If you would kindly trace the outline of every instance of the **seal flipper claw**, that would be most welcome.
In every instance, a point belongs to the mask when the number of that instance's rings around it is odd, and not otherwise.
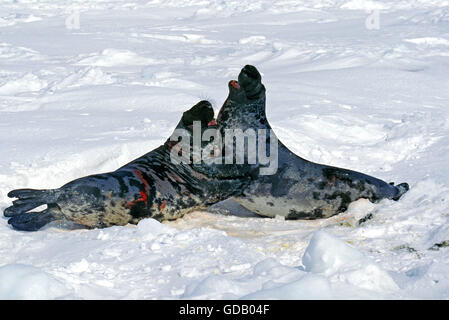
[[[35,198],[39,196],[43,193],[46,193],[47,191],[48,190],[28,189],[17,189],[9,192],[7,195],[9,198],[13,198],[26,199]]]
[[[45,204],[45,202],[41,200],[37,201],[31,201],[27,199],[23,200],[24,199],[21,199],[13,201],[13,205],[9,207],[4,210],[4,216],[7,217],[12,217],[15,215],[25,213],[32,209],[33,209],[44,204]]]

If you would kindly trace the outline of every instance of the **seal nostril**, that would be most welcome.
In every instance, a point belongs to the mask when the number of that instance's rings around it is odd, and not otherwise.
[[[239,90],[240,88],[240,87],[239,83],[233,80],[233,82],[232,80],[230,84],[236,89]]]

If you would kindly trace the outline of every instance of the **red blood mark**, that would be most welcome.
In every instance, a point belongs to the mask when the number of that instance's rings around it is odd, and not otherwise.
[[[142,172],[139,170],[135,169],[134,172],[135,174],[143,184],[144,186],[144,191],[140,191],[141,198],[139,198],[133,201],[129,202],[125,205],[128,209],[129,208],[133,206],[137,203],[140,202],[144,202],[145,204],[145,208],[148,208],[148,198],[150,194],[149,193],[150,188],[148,183],[144,178]],[[165,209],[167,205],[167,201],[163,201],[160,205],[156,204],[157,203],[153,204],[153,208],[161,210],[161,211]]]
[[[147,199],[148,199],[146,194],[142,191],[140,191],[141,197],[143,198],[137,199],[142,201],[146,202],[144,203],[147,204]]]
[[[139,199],[137,200],[131,201],[126,203],[125,206],[125,208],[129,209],[134,206]]]
[[[232,80],[231,83],[231,84],[235,89],[239,90],[240,89],[240,85],[236,81]]]
[[[143,202],[145,203],[145,207],[147,207],[147,199],[148,199],[146,194],[142,191],[140,191],[141,198],[139,198],[133,201],[127,202],[125,205],[126,208],[130,208],[135,205],[139,202]]]
[[[134,172],[135,174],[143,184],[144,186],[144,191],[140,191],[141,198],[139,198],[133,201],[128,202],[125,206],[125,207],[129,208],[133,206],[137,203],[140,202],[144,202],[145,206],[146,209],[148,206],[149,186],[148,182],[144,179],[142,172],[139,170],[135,169]]]

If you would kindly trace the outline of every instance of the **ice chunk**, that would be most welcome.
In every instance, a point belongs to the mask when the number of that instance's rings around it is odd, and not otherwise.
[[[324,231],[317,231],[313,236],[308,246],[302,259],[306,271],[322,275],[338,281],[364,289],[386,293],[398,290],[399,288],[389,274],[368,258],[354,248],[337,238]]]
[[[137,225],[137,227],[139,234],[149,236],[156,236],[163,233],[169,233],[173,231],[174,229],[163,224],[154,219],[150,218],[148,218],[140,221]]]

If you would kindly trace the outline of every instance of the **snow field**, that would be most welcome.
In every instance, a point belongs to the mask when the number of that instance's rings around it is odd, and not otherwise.
[[[185,110],[203,98],[213,102],[216,113],[227,96],[226,85],[245,64],[253,64],[262,72],[267,91],[267,115],[280,140],[301,157],[317,162],[353,169],[398,183],[407,181],[412,189],[398,202],[385,200],[375,205],[362,200],[352,204],[347,212],[324,221],[289,221],[257,218],[234,205],[223,211],[194,212],[179,220],[161,224],[152,220],[143,220],[138,225],[95,230],[62,230],[52,227],[31,234],[10,229],[6,219],[0,219],[0,297],[27,299],[432,299],[448,299],[449,175],[447,168],[449,149],[448,79],[449,3],[435,0],[397,1],[294,0],[284,1],[162,1],[48,1],[20,0],[3,2],[0,11],[0,211],[12,204],[6,194],[14,188],[54,188],[81,176],[114,170],[163,143]],[[379,30],[368,30],[364,22],[373,9],[379,9]],[[66,18],[79,12],[80,29],[67,29]]]

